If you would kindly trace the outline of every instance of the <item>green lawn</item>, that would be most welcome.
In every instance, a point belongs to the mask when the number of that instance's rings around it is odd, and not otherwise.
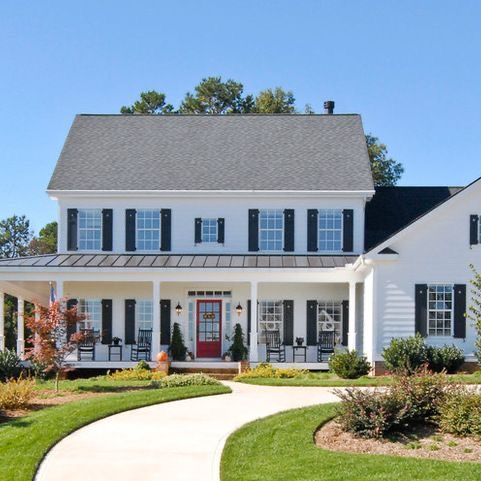
[[[252,378],[244,379],[237,381],[249,384],[276,386],[308,386],[331,387],[364,386],[385,386],[391,384],[393,380],[391,376],[363,377],[354,380],[342,379],[334,374],[326,372],[311,372],[296,378]],[[448,378],[453,381],[468,384],[481,384],[481,372],[477,372],[473,374],[467,374],[449,375]]]
[[[0,425],[0,481],[31,481],[42,458],[55,443],[73,431],[91,422],[116,413],[144,406],[187,398],[217,394],[229,393],[230,389],[222,385],[161,389],[147,389],[91,398],[32,412],[24,417],[13,420]],[[80,380],[70,386],[68,380],[61,385],[63,389],[78,387],[89,386],[89,380]],[[102,382],[90,380],[90,383],[102,390]],[[109,387],[104,385],[105,389]]]
[[[148,380],[141,381],[137,380],[121,381],[110,379],[104,376],[100,376],[98,377],[59,381],[59,388],[60,394],[91,392],[97,392],[101,393],[125,391],[127,389],[146,389],[150,387],[152,381]],[[37,381],[35,388],[40,391],[46,390],[50,391],[54,390],[54,380],[49,380],[47,381]]]
[[[243,427],[229,437],[223,453],[221,465],[221,481],[367,481],[404,481],[408,480],[437,481],[450,481],[454,480],[475,481],[480,480],[481,466],[476,463],[461,463],[425,460],[388,456],[329,452],[315,447],[313,440],[313,434],[318,426],[333,416],[334,408],[332,404],[284,412],[249,424]]]

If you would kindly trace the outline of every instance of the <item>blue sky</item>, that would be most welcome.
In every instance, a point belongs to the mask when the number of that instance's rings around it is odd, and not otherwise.
[[[217,75],[242,81],[248,93],[279,85],[293,90],[300,109],[308,102],[319,112],[325,99],[335,99],[337,113],[362,113],[365,131],[373,133],[389,146],[390,154],[406,167],[401,185],[464,185],[481,175],[481,2],[474,0],[452,1],[336,0],[148,1],[118,0],[34,1],[2,0],[0,7],[0,219],[15,213],[28,215],[36,231],[56,216],[55,204],[44,191],[75,113],[117,113],[121,105],[132,103],[141,90],[156,89],[167,93],[169,102],[176,104],[204,76]]]

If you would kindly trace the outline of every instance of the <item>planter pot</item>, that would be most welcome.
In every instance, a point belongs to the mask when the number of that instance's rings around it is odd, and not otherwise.
[[[169,361],[158,361],[156,369],[157,371],[164,372],[168,375],[169,373],[171,362]]]
[[[239,373],[242,373],[248,370],[250,365],[248,360],[244,360],[239,362]]]
[[[224,356],[223,360],[226,362],[231,362],[232,360],[230,356]]]

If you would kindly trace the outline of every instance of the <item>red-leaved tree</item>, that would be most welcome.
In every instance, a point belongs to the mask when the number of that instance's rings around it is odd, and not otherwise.
[[[40,366],[45,372],[54,373],[55,377],[55,389],[58,393],[59,385],[59,379],[61,374],[71,369],[67,361],[68,356],[74,351],[84,335],[76,330],[77,323],[86,318],[78,314],[76,306],[67,310],[63,301],[56,301],[47,308],[40,307],[37,320],[34,315],[26,319],[26,324],[32,333],[32,335],[29,340],[32,346],[27,351],[25,357]],[[69,335],[72,330],[74,333]]]

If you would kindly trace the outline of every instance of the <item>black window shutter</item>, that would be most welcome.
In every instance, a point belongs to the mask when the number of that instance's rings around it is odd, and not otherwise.
[[[77,330],[77,326],[76,323],[70,323],[70,321],[67,325],[67,340],[69,340],[71,336],[71,335],[75,334]],[[67,309],[71,309],[77,306],[79,300],[75,299],[68,299],[67,302]]]
[[[290,346],[294,344],[294,300],[283,300],[284,330],[284,344]]]
[[[250,345],[250,341],[251,325],[251,301],[250,298],[247,302],[247,344]]]
[[[102,332],[101,334],[102,344],[111,344],[112,340],[112,299],[102,299]]]
[[[470,218],[470,245],[476,245],[480,243],[479,216],[477,215],[471,215]]]
[[[67,250],[71,251],[78,250],[78,241],[77,237],[78,227],[78,210],[73,208],[67,210]]]
[[[198,244],[202,242],[202,219],[200,218],[195,218],[195,244]]]
[[[343,252],[353,252],[353,246],[354,224],[354,211],[351,209],[343,209]]]
[[[249,251],[259,251],[259,209],[249,209],[248,234],[248,245]]]
[[[454,285],[454,337],[459,338],[466,339],[466,285],[462,284]]]
[[[136,301],[133,299],[126,299],[125,302],[125,344],[135,344],[135,311]]]
[[[317,308],[318,304],[316,300],[307,300],[306,323],[306,342],[308,346],[311,345],[311,346],[316,345],[318,341],[317,336]]]
[[[415,332],[420,334],[424,337],[428,336],[427,335],[427,325],[428,321],[427,316],[427,300],[428,296],[427,294],[428,286],[425,284],[415,284]]]
[[[225,240],[225,219],[223,218],[218,218],[217,221],[217,229],[218,227],[217,236],[217,242],[220,244],[224,244]]]
[[[161,345],[169,345],[171,340],[171,300],[166,299],[160,301],[161,330]]]
[[[113,209],[102,209],[102,251],[112,251],[113,247]]]
[[[284,212],[284,251],[289,252],[294,252],[295,233],[294,226],[295,213],[294,209],[285,209]]]
[[[348,346],[348,339],[349,317],[349,302],[348,300],[344,300],[343,302],[342,300],[342,340],[341,344],[346,347]]]
[[[171,209],[162,209],[161,212],[161,251],[171,251]]]
[[[308,209],[307,214],[307,251],[312,252],[318,251],[318,209]]]
[[[126,251],[136,251],[136,209],[126,209]]]

